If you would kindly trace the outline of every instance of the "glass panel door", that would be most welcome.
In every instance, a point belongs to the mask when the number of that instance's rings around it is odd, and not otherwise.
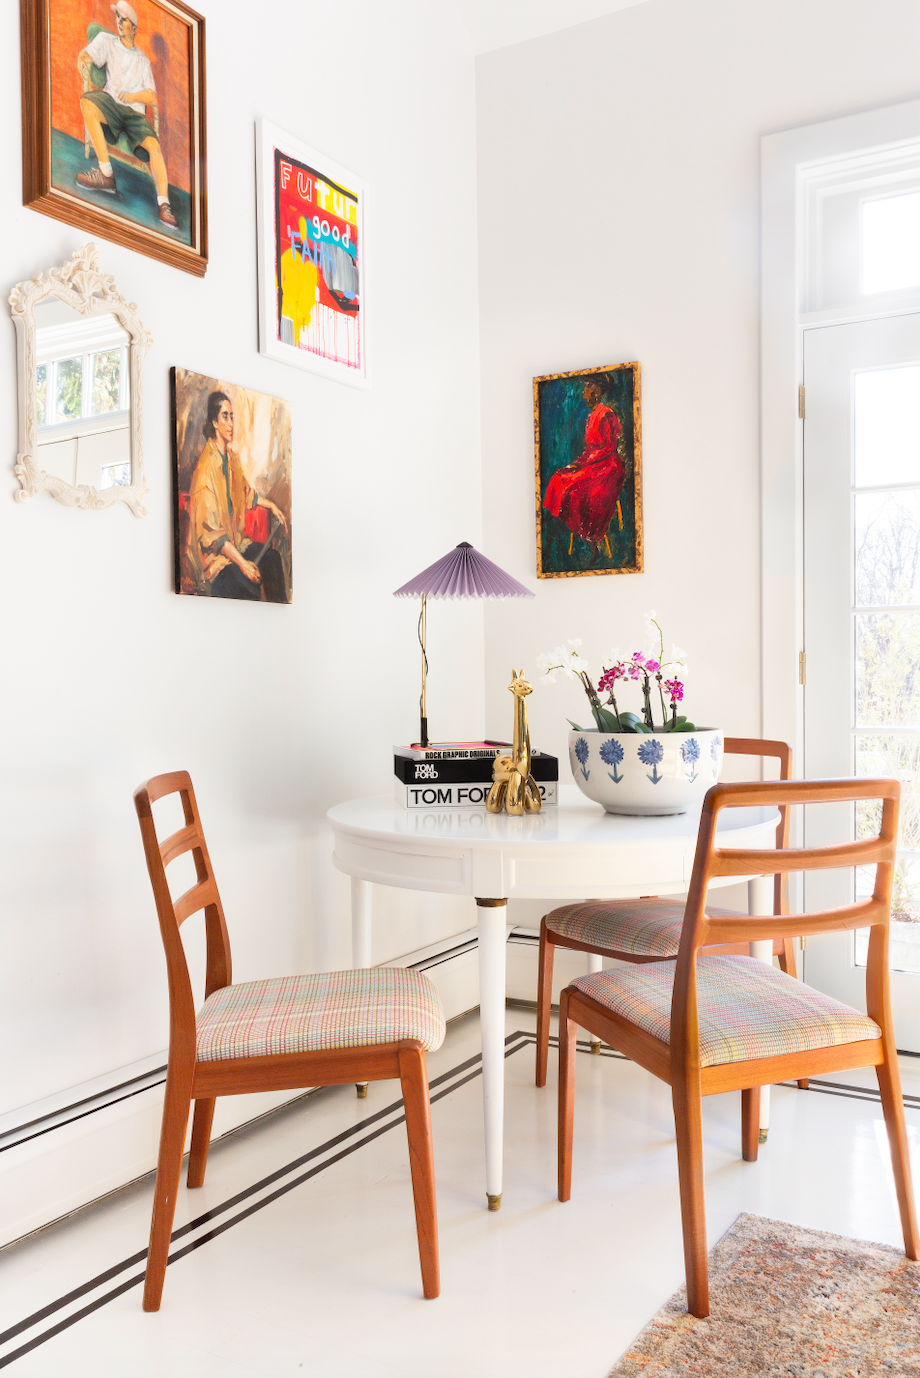
[[[805,331],[806,418],[805,423],[805,775],[894,775],[902,781],[900,840],[891,932],[892,990],[899,1047],[920,1052],[920,316],[914,315]],[[865,932],[809,940],[805,956],[805,980],[850,1004],[864,1006]],[[810,825],[806,842],[817,844],[872,833],[877,820],[873,809],[827,806]],[[871,885],[872,867],[867,875],[831,872],[808,877],[805,907],[846,903]]]

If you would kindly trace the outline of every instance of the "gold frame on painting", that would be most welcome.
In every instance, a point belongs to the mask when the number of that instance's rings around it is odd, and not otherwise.
[[[541,375],[533,379],[533,397],[536,505],[536,570],[538,578],[568,578],[586,575],[602,575],[640,573],[644,570],[643,524],[642,513],[641,384],[639,362],[631,362]],[[575,378],[588,380],[594,375],[624,374],[628,371],[631,377],[632,404],[631,409],[632,441],[631,452],[625,456],[627,471],[626,479],[632,474],[635,535],[634,542],[634,560],[627,565],[592,568],[544,569],[544,522],[543,503],[544,497],[541,469],[541,435],[540,386],[563,379]],[[604,543],[611,558],[609,539],[605,537]]]

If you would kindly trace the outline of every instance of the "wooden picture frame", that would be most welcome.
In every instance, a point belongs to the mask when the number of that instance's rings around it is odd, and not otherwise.
[[[259,118],[256,127],[259,311],[259,349],[263,355],[361,389],[369,385],[367,334],[367,251],[366,228],[368,189],[364,180],[271,123]]]
[[[644,567],[642,507],[640,366],[638,361],[540,376],[534,379],[534,414],[536,506],[536,557],[538,579],[642,572]]]
[[[208,264],[206,162],[205,19],[180,0],[117,0],[117,5],[97,0],[21,0],[23,205],[201,277]],[[131,103],[114,98],[120,79],[145,100]],[[133,33],[121,26],[133,13],[138,21]],[[107,154],[108,175],[100,167],[100,148]]]

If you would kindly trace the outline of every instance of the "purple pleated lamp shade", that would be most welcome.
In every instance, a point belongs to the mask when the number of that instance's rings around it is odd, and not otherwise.
[[[535,597],[533,593],[466,542],[462,543],[394,592],[395,597],[425,597],[435,599],[460,598],[481,599],[485,598],[500,599],[515,597]]]

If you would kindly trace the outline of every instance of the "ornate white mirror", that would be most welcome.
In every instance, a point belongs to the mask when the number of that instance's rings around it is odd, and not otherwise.
[[[75,252],[70,262],[16,285],[8,298],[17,332],[18,354],[19,448],[15,472],[22,486],[15,496],[22,502],[44,489],[65,505],[98,510],[124,500],[138,517],[146,515],[142,420],[142,364],[152,339],[138,318],[136,304],[124,301],[111,276],[102,273],[94,244]]]

